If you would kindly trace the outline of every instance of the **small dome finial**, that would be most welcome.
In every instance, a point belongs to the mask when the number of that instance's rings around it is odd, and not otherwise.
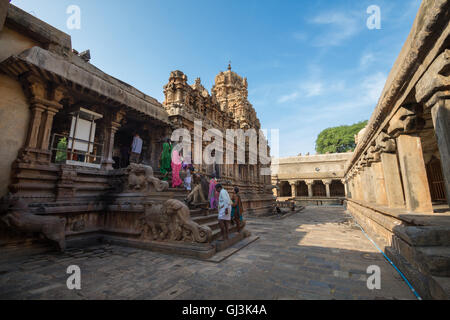
[[[231,61],[229,61],[228,68],[229,71],[231,71]]]

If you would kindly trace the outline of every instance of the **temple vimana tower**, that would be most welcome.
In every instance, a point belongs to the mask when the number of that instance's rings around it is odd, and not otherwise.
[[[249,231],[234,234],[233,239],[218,247],[216,241],[220,235],[216,210],[209,208],[205,199],[208,195],[207,185],[213,172],[228,191],[237,186],[241,189],[242,204],[247,214],[260,214],[269,212],[273,207],[275,198],[270,190],[270,175],[260,175],[260,169],[269,168],[271,164],[230,163],[194,164],[196,176],[191,197],[193,202],[184,202],[189,193],[183,188],[174,188],[160,173],[161,156],[164,144],[177,129],[186,129],[195,144],[195,134],[200,140],[200,152],[208,143],[203,141],[203,133],[212,128],[224,133],[228,129],[260,129],[260,124],[255,111],[248,100],[247,80],[229,69],[218,74],[210,95],[198,79],[190,86],[186,75],[179,71],[171,72],[168,84],[164,87],[165,101],[161,103],[131,86],[105,73],[91,64],[89,52],[80,53],[73,49],[70,36],[5,1],[3,2],[0,29],[2,39],[0,57],[0,111],[5,125],[0,127],[1,162],[0,169],[0,197],[4,197],[1,210],[4,215],[0,224],[0,246],[23,244],[33,245],[37,242],[52,243],[61,250],[78,243],[104,241],[184,254],[204,258],[250,235]],[[124,154],[130,147],[136,132],[141,136],[142,150],[137,163],[130,163]],[[194,133],[196,120],[202,122],[202,132]],[[246,159],[252,155],[246,147]],[[267,144],[264,136],[260,143]]]

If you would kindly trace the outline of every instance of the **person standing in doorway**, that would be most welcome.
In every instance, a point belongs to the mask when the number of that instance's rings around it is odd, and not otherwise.
[[[140,137],[139,133],[136,132],[134,136],[131,148],[130,163],[139,163],[139,159],[142,151],[143,141]]]
[[[225,241],[229,239],[228,234],[229,225],[231,218],[231,206],[232,202],[228,193],[222,186],[221,184],[217,184],[215,188],[219,192],[218,211],[219,226],[221,230],[223,240]]]

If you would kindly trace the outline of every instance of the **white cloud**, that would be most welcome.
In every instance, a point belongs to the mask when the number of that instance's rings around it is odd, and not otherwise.
[[[324,85],[322,82],[318,81],[307,81],[309,82],[304,82],[300,83],[296,89],[291,93],[289,94],[283,95],[278,99],[278,103],[280,103],[280,104],[294,101],[302,97],[308,98],[317,96],[321,95],[323,91]]]
[[[360,61],[360,68],[363,69],[367,68],[369,66],[375,61],[375,57],[373,53],[369,52],[362,55]]]
[[[365,78],[362,82],[361,86],[361,90],[366,93],[367,98],[370,102],[377,103],[379,99],[386,82],[387,78],[387,75],[382,72],[378,72]]]
[[[304,93],[306,97],[312,97],[317,96],[321,94],[323,90],[323,84],[320,82],[306,82],[302,84],[301,83],[301,88]]]
[[[284,103],[293,101],[299,96],[299,92],[293,92],[293,93],[286,95],[281,96],[278,100],[278,103]]]
[[[325,32],[319,34],[313,42],[313,45],[321,47],[335,46],[339,46],[341,43],[357,34],[359,30],[358,24],[358,20],[354,17],[344,13],[340,12],[326,12],[328,13],[323,13],[317,16],[310,21],[312,24],[325,26],[329,26]]]

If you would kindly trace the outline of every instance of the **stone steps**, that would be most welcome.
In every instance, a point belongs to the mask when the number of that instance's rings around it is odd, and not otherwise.
[[[212,234],[212,238],[214,242],[220,238],[221,238],[221,231],[217,221],[217,229],[213,230]],[[229,235],[231,238],[231,234],[236,232],[237,231],[237,227],[235,224],[234,226],[230,225],[229,228]]]
[[[201,225],[205,223],[211,222],[215,221],[216,223],[218,219],[218,214],[209,214],[211,215],[203,216],[196,216],[192,217],[192,220],[197,223]]]
[[[396,227],[394,231],[397,236],[398,236],[409,244],[415,246],[450,246],[450,227],[442,226],[413,226],[405,227]]]
[[[433,276],[444,277],[450,277],[450,246],[442,246],[440,247],[415,247],[414,250],[416,251],[415,258],[416,265],[422,269],[426,270],[430,274]]]
[[[434,298],[434,299],[445,300],[449,300],[450,298],[450,278],[448,277],[432,277],[433,281],[430,285],[432,294]]]

